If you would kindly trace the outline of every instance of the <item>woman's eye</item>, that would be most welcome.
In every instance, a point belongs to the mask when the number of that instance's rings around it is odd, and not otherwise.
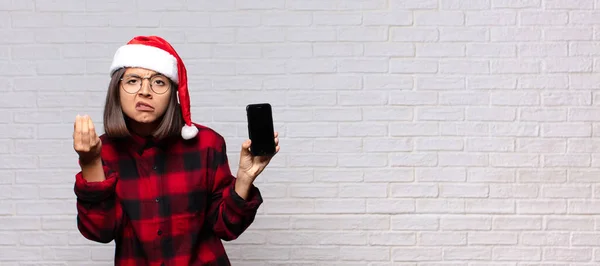
[[[155,84],[162,86],[165,85],[165,82],[161,80],[157,80],[156,79]]]

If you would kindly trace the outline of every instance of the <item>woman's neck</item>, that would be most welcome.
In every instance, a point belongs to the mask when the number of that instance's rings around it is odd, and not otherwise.
[[[129,121],[129,129],[135,134],[143,137],[147,137],[152,135],[152,134],[155,130],[158,124],[154,123],[139,123],[135,121]]]

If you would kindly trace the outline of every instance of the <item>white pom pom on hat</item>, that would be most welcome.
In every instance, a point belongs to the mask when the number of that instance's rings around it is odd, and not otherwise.
[[[185,124],[181,131],[181,135],[185,140],[194,138],[197,134],[198,130],[191,120],[190,103],[187,80],[187,72],[184,63],[175,50],[167,41],[160,37],[156,36],[136,36],[126,44],[117,49],[110,67],[110,76],[117,70],[123,67],[139,67],[149,69],[160,73],[168,77],[178,84],[177,92],[182,114]]]

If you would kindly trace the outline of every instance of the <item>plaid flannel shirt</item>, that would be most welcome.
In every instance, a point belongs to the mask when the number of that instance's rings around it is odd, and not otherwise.
[[[185,265],[231,265],[221,240],[229,241],[235,239],[246,230],[253,221],[262,200],[259,190],[253,186],[246,201],[234,191],[235,178],[230,171],[223,137],[208,127],[197,125],[199,132],[197,137],[187,141],[177,137],[161,141],[135,136],[125,139],[112,139],[102,135],[102,159],[106,180],[101,182],[86,182],[81,172],[77,173],[74,189],[77,199],[77,225],[80,232],[85,238],[102,243],[115,242],[114,265],[123,266],[154,265],[158,266]]]

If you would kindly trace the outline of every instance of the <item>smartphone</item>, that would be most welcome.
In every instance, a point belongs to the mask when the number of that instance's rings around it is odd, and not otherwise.
[[[256,104],[249,104],[246,108],[248,128],[248,133],[251,143],[250,151],[255,156],[267,156],[274,155],[276,150],[276,145],[274,139],[274,129],[271,104],[267,103],[260,103]]]

